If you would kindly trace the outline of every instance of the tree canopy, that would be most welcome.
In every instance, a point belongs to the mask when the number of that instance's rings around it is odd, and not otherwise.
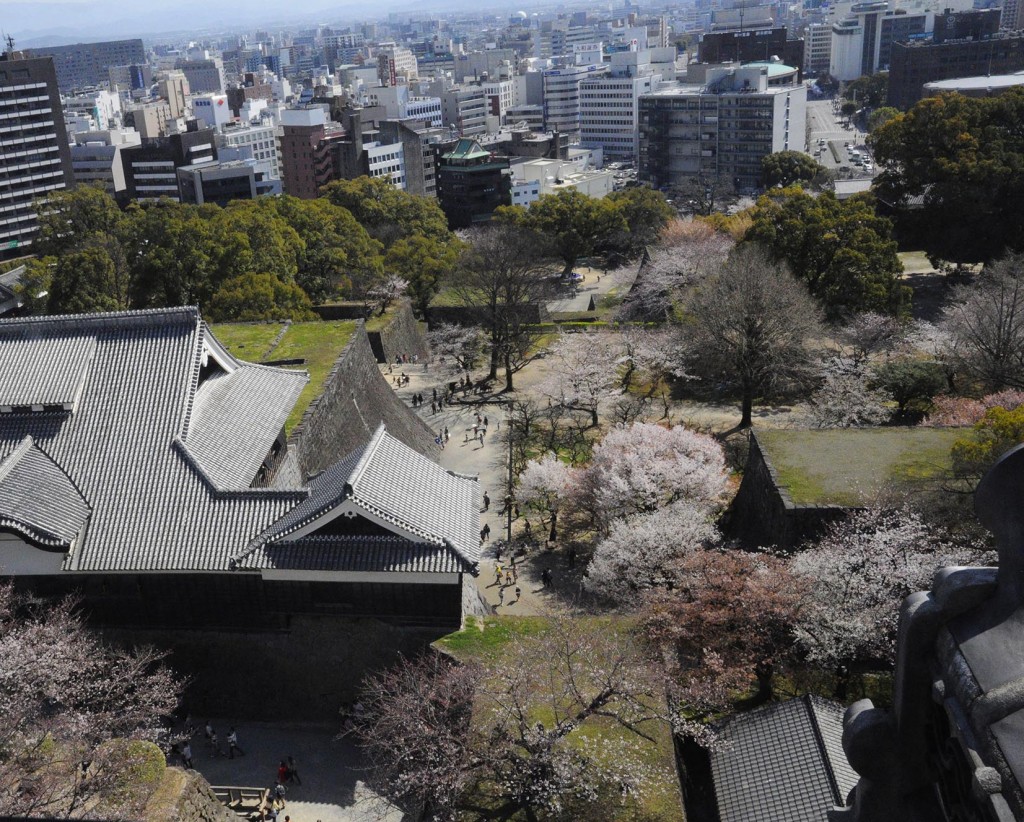
[[[569,273],[580,258],[590,255],[596,250],[603,239],[627,231],[628,225],[617,201],[606,198],[598,199],[590,197],[574,188],[568,188],[551,195],[543,195],[527,209],[520,206],[500,207],[495,213],[499,220],[520,226],[546,238],[551,244],[554,254],[563,261],[565,273]],[[636,201],[624,201],[635,205]]]
[[[857,195],[841,202],[829,191],[814,197],[796,187],[761,196],[752,212],[753,224],[745,236],[745,241],[758,243],[777,261],[785,261],[795,276],[807,283],[811,293],[820,300],[828,317],[833,320],[864,310],[893,315],[906,312],[909,302],[909,289],[899,283],[898,277],[902,270],[889,219],[876,215],[871,195]]]
[[[880,199],[901,209],[900,222],[935,262],[942,260],[958,264],[987,262],[1021,246],[1024,235],[1024,89],[1016,88],[982,100],[949,93],[921,100],[910,110],[874,130],[869,140],[882,170],[874,186]]]
[[[884,71],[860,77],[847,83],[842,94],[848,100],[870,108],[878,108],[885,105],[888,95],[889,73]]]
[[[781,151],[764,156],[761,163],[764,186],[768,188],[777,186],[788,187],[801,182],[813,184],[819,187],[828,179],[828,172],[826,168],[804,152],[792,151]]]

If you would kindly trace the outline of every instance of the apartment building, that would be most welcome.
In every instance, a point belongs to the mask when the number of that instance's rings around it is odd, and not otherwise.
[[[205,59],[187,60],[180,60],[176,62],[175,68],[181,70],[188,80],[191,92],[195,94],[215,93],[216,94],[223,93],[225,89],[225,79],[223,61],[219,57]]]
[[[271,122],[262,124],[228,124],[215,136],[218,149],[230,149],[248,152],[250,157],[268,168],[268,179],[281,179],[281,163],[276,134],[276,128]]]
[[[281,114],[280,154],[284,193],[305,199],[315,199],[321,187],[339,177],[337,152],[332,147],[346,137],[341,125],[329,119],[322,107],[313,107],[300,109],[286,109]]]
[[[479,86],[465,86],[445,90],[441,95],[442,109],[442,124],[449,127],[462,136],[475,136],[487,132],[488,99],[485,90]]]
[[[716,67],[708,69],[705,83],[671,86],[640,97],[640,122],[639,179],[663,190],[698,179],[727,181],[741,191],[753,191],[761,186],[761,158],[776,151],[804,149],[806,122],[806,86],[797,81],[797,69],[776,63],[755,63],[740,67]]]
[[[832,37],[832,25],[824,23],[813,23],[808,25],[804,33],[804,57],[803,68],[805,76],[816,77],[829,70],[831,57]]]
[[[109,67],[146,63],[146,53],[141,39],[121,40],[46,47],[28,50],[25,54],[34,58],[52,57],[59,89],[64,92],[95,86],[109,80]]]
[[[0,54],[0,260],[21,256],[31,251],[31,242],[38,229],[35,201],[54,191],[65,189],[73,184],[72,166],[54,64],[51,58],[24,58],[17,51]]]

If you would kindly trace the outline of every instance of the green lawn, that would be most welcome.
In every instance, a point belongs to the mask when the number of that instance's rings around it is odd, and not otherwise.
[[[671,730],[666,723],[644,729],[655,739],[653,744],[641,742],[645,761],[653,777],[647,793],[640,801],[628,801],[622,804],[621,809],[610,822],[679,822],[683,817]],[[465,629],[439,639],[434,645],[460,659],[488,661],[500,659],[508,642],[513,638],[537,635],[546,630],[547,620],[542,617],[493,617],[479,618],[467,617]],[[612,719],[598,718],[594,721],[575,732],[590,739],[627,737],[639,739]],[[620,617],[594,617],[604,623]]]
[[[220,324],[212,326],[216,338],[237,358],[252,362],[260,362],[268,352],[273,342],[283,327],[283,323],[248,323]]]
[[[303,359],[305,364],[293,367],[309,371],[310,381],[303,390],[286,423],[286,432],[289,433],[300,420],[314,398],[319,395],[333,364],[355,331],[357,320],[293,323],[273,350],[268,350],[275,337],[280,333],[282,325],[276,323],[228,324],[212,326],[215,336],[238,358],[252,362],[261,362],[290,359]]]
[[[792,501],[798,504],[860,505],[882,488],[895,485],[905,487],[937,478],[950,467],[950,447],[964,432],[958,429],[915,427],[885,427],[866,429],[796,430],[766,430],[757,432],[758,441],[777,473],[779,483],[787,487]]]

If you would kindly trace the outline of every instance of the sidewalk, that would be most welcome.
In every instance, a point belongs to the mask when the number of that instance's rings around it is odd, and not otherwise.
[[[495,555],[492,545],[497,540],[506,538],[508,517],[501,515],[507,485],[507,449],[502,445],[498,435],[506,427],[508,410],[504,402],[475,402],[476,394],[457,395],[455,403],[431,414],[432,389],[445,382],[430,371],[424,372],[422,364],[393,365],[393,373],[389,374],[387,365],[381,365],[383,375],[402,400],[436,433],[448,426],[450,439],[440,456],[440,465],[455,472],[479,477],[481,494],[487,492],[491,502],[486,512],[481,498],[480,527],[490,526],[490,540],[485,544],[477,584],[485,600],[497,608],[496,613],[508,615],[535,615],[549,613],[562,607],[557,590],[564,596],[566,587],[579,586],[562,572],[566,563],[560,551],[551,553],[536,547],[529,557],[519,563],[520,600],[515,599],[515,585],[505,586],[503,604],[495,578]],[[489,422],[483,445],[470,437],[477,413]],[[553,571],[554,589],[545,591],[541,584],[541,573],[546,567]],[[392,378],[403,371],[410,379],[409,384],[395,389]],[[423,394],[424,406],[413,409],[411,403],[412,395]],[[513,521],[513,533],[518,534],[522,524]],[[503,567],[507,566],[510,558],[507,553],[502,558]],[[522,381],[525,372],[515,375]]]

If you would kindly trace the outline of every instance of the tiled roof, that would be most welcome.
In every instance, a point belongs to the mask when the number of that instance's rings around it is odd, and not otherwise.
[[[311,535],[293,542],[285,541],[267,544],[260,549],[255,563],[260,567],[279,569],[297,569],[321,571],[371,572],[457,573],[467,571],[467,565],[456,552],[444,545],[440,546],[424,543],[415,543],[397,536],[379,536]]]
[[[811,695],[779,703],[774,703],[727,720],[721,731],[723,746],[711,753],[711,764],[720,822],[826,822],[828,810],[843,804],[859,778],[846,760],[841,743],[844,707]]]
[[[271,446],[280,433],[290,411],[308,380],[307,373],[249,364],[242,364],[229,374],[220,371],[203,382],[196,391],[184,443],[218,488],[246,488],[251,484]]]
[[[63,564],[67,571],[229,571],[241,557],[247,567],[268,567],[445,571],[474,569],[479,558],[477,481],[452,474],[387,434],[381,426],[367,444],[313,480],[309,488],[271,489],[249,487],[307,379],[304,373],[238,362],[218,344],[193,307],[149,311],[0,320],[0,530],[12,530],[43,546],[73,546]],[[360,538],[358,542],[312,538],[281,540],[343,500],[349,500],[385,528],[394,527],[396,538]]]
[[[77,405],[73,412],[17,412],[0,414],[0,454],[10,453],[29,436],[66,474],[92,509],[87,529],[64,564],[70,570],[212,570],[228,568],[229,557],[305,497],[306,491],[218,490],[201,470],[206,467],[175,444],[193,407],[202,362],[207,353],[203,343],[203,325],[195,307],[146,311],[59,317],[20,318],[0,321],[0,362],[4,363],[0,405],[10,404],[10,396],[49,396],[65,400],[86,358],[82,352],[91,351]],[[15,503],[32,485],[6,483],[0,487],[0,511]],[[237,416],[260,431],[269,410],[264,406],[237,409]],[[46,362],[43,372],[27,373],[32,364]],[[14,354],[20,355],[15,369],[8,366]]]
[[[39,338],[5,339],[3,347],[3,367],[0,371],[0,407],[7,408],[19,406],[60,406],[69,409],[79,396],[96,348],[96,339],[90,336],[74,336],[55,339]]]
[[[51,547],[68,547],[79,534],[90,513],[89,505],[67,475],[26,436],[0,463],[0,526],[16,531],[34,543]]]
[[[309,497],[253,542],[247,551],[238,558],[242,567],[263,567],[268,543],[283,541],[348,500],[371,517],[388,523],[428,544],[451,547],[468,568],[475,568],[480,558],[478,511],[479,488],[477,480],[448,471],[389,435],[381,425],[369,442],[332,468],[312,480]]]

